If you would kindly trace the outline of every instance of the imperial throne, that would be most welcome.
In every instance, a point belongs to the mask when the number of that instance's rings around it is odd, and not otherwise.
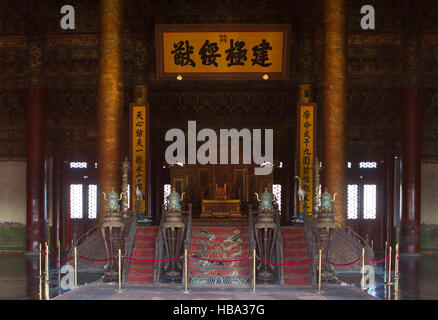
[[[217,217],[221,218],[232,217],[241,217],[240,206],[240,199],[228,199],[227,190],[227,183],[220,187],[216,183],[215,186],[214,199],[202,199],[202,208],[201,217]]]

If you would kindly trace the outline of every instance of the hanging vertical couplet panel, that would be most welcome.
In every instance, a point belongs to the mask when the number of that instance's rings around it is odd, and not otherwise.
[[[289,62],[290,25],[247,25],[156,25],[157,61],[157,79],[175,79],[179,76],[185,79],[289,79]]]
[[[130,147],[131,151],[132,175],[131,193],[132,205],[133,209],[138,208],[141,212],[145,212],[147,195],[147,186],[146,182],[148,166],[148,153],[149,147],[148,145],[149,105],[131,105],[130,123],[131,131],[130,129],[131,137]],[[137,186],[142,190],[145,195],[142,200],[137,200],[136,194]]]
[[[313,195],[314,166],[316,138],[316,104],[298,104],[298,132],[299,176],[301,180],[301,187],[306,194],[305,201],[300,203],[299,211],[304,213],[304,208],[307,213],[311,214],[314,200],[313,198],[314,194]]]

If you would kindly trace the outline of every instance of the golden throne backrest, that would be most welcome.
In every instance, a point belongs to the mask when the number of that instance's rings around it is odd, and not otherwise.
[[[215,186],[215,196],[217,200],[227,200],[227,194],[226,190],[227,184],[224,184],[223,187],[219,187],[217,183]]]

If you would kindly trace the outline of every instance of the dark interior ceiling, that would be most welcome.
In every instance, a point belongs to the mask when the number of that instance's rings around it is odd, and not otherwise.
[[[180,23],[193,23],[268,22],[272,23],[290,21],[296,28],[309,27],[317,29],[321,27],[321,20],[322,0],[227,0],[223,1],[211,0],[125,0],[125,25],[129,32],[140,32],[145,31],[154,23],[173,21]],[[376,9],[377,25],[380,31],[401,31],[403,21],[403,30],[427,32],[437,32],[438,0],[370,0],[366,1],[358,0],[347,0],[348,27],[350,31],[359,31],[360,7],[365,4],[373,5]],[[0,0],[0,8],[1,34],[34,34],[61,33],[65,32],[59,26],[60,8],[65,5],[65,1],[55,0]],[[75,8],[78,28],[74,32],[98,32],[98,12],[99,0],[72,0],[67,3]],[[386,20],[393,20],[392,26]],[[385,24],[378,24],[385,19]]]
[[[184,115],[208,122],[217,109],[221,112],[215,114],[217,125],[225,125],[230,121],[253,121],[255,126],[262,121],[276,124],[281,132],[281,143],[286,146],[293,141],[295,122],[294,114],[296,99],[294,91],[302,73],[299,54],[302,34],[322,34],[322,0],[185,0],[125,0],[124,28],[126,33],[140,38],[147,52],[140,69],[135,45],[127,46],[125,57],[125,112],[127,112],[135,83],[140,76],[151,86],[151,104],[154,109],[154,126],[174,125],[172,121]],[[350,44],[348,52],[349,75],[348,112],[349,155],[360,153],[376,157],[400,147],[400,89],[403,85],[404,69],[404,45],[401,39],[407,33],[438,34],[438,0],[347,0],[347,28],[349,32],[373,35],[383,34],[389,38],[388,42]],[[164,82],[154,82],[154,24],[197,23],[290,23],[296,38],[292,44],[291,81],[261,83],[256,81]],[[43,51],[44,79],[49,90],[47,103],[48,153],[81,154],[95,151],[97,132],[97,79],[98,47],[95,43],[87,46],[74,45],[45,47]],[[65,31],[60,28],[60,8],[67,3],[63,0],[0,0],[0,35],[27,35],[29,39],[40,39],[55,34],[99,34],[99,0],[69,0],[68,4],[74,6],[76,15],[76,29]],[[25,136],[26,89],[28,85],[28,47],[0,47],[0,157],[7,155],[23,156],[25,152]],[[422,152],[424,157],[438,157],[438,55],[438,39],[432,37],[428,44],[423,45],[420,55],[423,74],[422,108],[424,117],[422,130],[423,138]],[[310,51],[312,84],[316,103],[322,106],[322,44],[314,42]],[[364,32],[360,27],[360,7],[365,4],[374,5],[376,12],[376,30]]]

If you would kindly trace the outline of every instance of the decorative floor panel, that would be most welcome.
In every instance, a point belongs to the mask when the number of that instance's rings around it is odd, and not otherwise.
[[[247,228],[239,227],[206,227],[198,226],[193,228],[191,243],[190,254],[198,258],[213,260],[237,260],[249,257],[249,249],[247,232]],[[199,260],[191,258],[189,263],[190,285],[210,285],[217,284],[221,285],[232,284],[239,284],[243,285],[248,284],[249,274],[249,260],[226,262]]]

